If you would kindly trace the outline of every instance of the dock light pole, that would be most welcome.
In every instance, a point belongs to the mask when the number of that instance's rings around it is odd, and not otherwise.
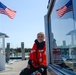
[[[54,6],[56,0],[49,0],[48,5],[47,9],[48,8],[47,14],[44,16],[45,26],[45,30],[46,38],[47,42],[46,40],[47,45],[46,43],[47,53],[46,51],[47,55],[47,64],[52,63],[53,59],[52,61],[52,41],[51,37],[52,33],[51,35],[52,31],[51,26],[51,21],[50,17]],[[50,58],[50,62],[49,60]],[[50,54],[51,54],[51,55],[50,56]]]

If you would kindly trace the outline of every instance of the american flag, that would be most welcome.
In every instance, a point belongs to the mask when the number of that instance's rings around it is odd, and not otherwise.
[[[56,10],[57,13],[59,17],[62,17],[64,14],[73,10],[72,0],[70,0],[68,3],[61,8]]]
[[[4,4],[0,2],[0,14],[4,14],[11,18],[12,19],[15,17],[16,11],[12,10],[4,5]]]

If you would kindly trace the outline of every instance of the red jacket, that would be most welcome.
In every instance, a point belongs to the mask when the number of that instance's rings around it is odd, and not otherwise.
[[[28,59],[32,61],[32,65],[36,68],[40,66],[41,65],[45,66],[46,68],[46,47],[44,45],[43,49],[37,49],[37,44],[35,42],[30,53],[30,58]]]

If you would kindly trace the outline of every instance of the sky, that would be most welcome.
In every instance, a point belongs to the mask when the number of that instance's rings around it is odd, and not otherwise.
[[[58,46],[62,45],[64,40],[65,40],[67,45],[70,45],[72,40],[71,39],[71,35],[67,35],[70,31],[74,30],[74,23],[75,25],[75,30],[76,28],[76,13],[75,15],[76,9],[76,0],[72,0],[73,2],[73,11],[71,11],[65,14],[60,18],[58,16],[56,12],[57,9],[59,9],[69,2],[69,0],[62,0],[64,1],[61,0],[60,1],[56,1],[56,3],[54,7],[53,11],[51,15],[52,15],[51,18],[51,23],[52,31],[54,35],[54,37],[56,40]],[[73,37],[75,37],[74,42],[76,45],[76,36]],[[73,16],[74,14],[74,18]]]
[[[28,48],[30,47],[31,48],[33,44],[35,39],[36,39],[36,34],[39,32],[45,32],[44,27],[44,16],[47,12],[47,8],[48,0],[14,0],[16,1],[12,0],[0,0],[0,1],[8,7],[12,9],[13,10],[17,11],[15,18],[13,20],[8,17],[8,16],[1,14],[0,15],[0,32],[1,32],[6,34],[10,37],[6,39],[6,43],[10,43],[10,46],[14,48],[20,47],[21,46],[21,42],[24,42],[25,43],[25,47]]]
[[[38,32],[43,32],[45,33],[44,19],[44,15],[46,15],[47,11],[48,0],[14,0],[16,1],[12,0],[0,0],[0,1],[8,7],[12,9],[13,10],[17,11],[15,18],[13,20],[8,17],[8,16],[1,14],[0,15],[0,32],[6,33],[6,34],[10,37],[6,39],[6,43],[10,43],[10,46],[14,48],[20,47],[21,46],[21,42],[24,42],[25,43],[25,47],[27,48],[31,48],[33,44],[35,39],[36,39],[36,36]],[[54,37],[56,40],[58,45],[62,45],[62,41],[65,40],[69,46],[70,42],[71,44],[71,36],[67,36],[66,34],[72,30],[74,29],[74,25],[73,25],[74,23],[72,22],[74,22],[72,18],[73,18],[73,13],[72,11],[67,13],[61,18],[59,18],[56,12],[56,10],[60,8],[66,4],[69,0],[56,0],[56,3],[53,10],[51,18],[52,32],[54,33]],[[75,8],[76,2],[75,2],[76,0],[73,0],[73,5],[75,6],[73,6],[75,11],[73,11],[76,12]],[[74,12],[74,17],[75,15],[76,16],[76,15]],[[75,22],[76,21],[76,17],[75,18]]]

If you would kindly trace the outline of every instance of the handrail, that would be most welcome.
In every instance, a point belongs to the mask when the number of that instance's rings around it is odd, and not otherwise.
[[[47,25],[49,26],[47,27],[48,33],[48,41],[49,39],[50,40],[49,42],[49,43],[50,44],[50,41],[51,43],[50,36],[52,32],[51,29],[51,21],[50,16],[52,12],[54,5],[56,0],[51,0],[48,5],[48,11],[45,18],[46,24]],[[51,55],[49,58],[52,60],[52,52],[51,52],[52,51],[52,50],[50,45],[49,46],[49,50],[50,48],[51,50],[51,51],[50,51]],[[51,61],[50,63],[52,63]]]
[[[51,64],[47,66],[49,67],[48,68],[50,72],[50,69],[54,71],[57,75],[76,75],[76,72],[74,72],[68,69],[62,68],[64,67],[57,66]]]
[[[47,18],[48,23],[49,22],[50,16],[52,12],[54,5],[56,0],[51,0],[48,6]]]

